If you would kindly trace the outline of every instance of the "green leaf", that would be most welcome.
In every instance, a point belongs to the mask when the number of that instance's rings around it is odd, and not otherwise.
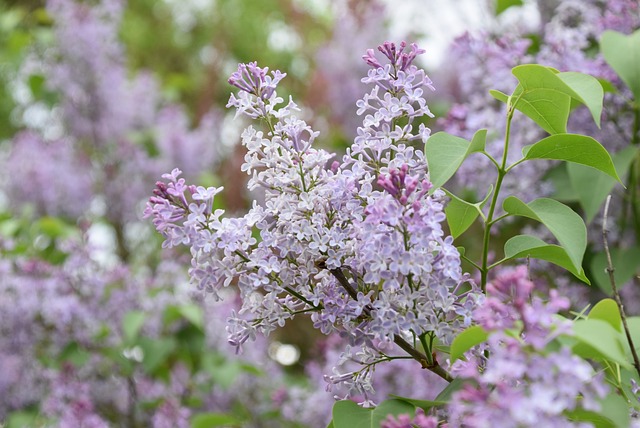
[[[618,288],[620,288],[631,280],[632,277],[640,272],[640,247],[632,247],[630,248],[612,248],[610,252],[614,269],[614,275]],[[593,257],[590,265],[593,278],[597,286],[607,295],[611,295],[612,291],[608,273],[606,272],[607,264],[606,255],[603,251]]]
[[[515,67],[512,71],[520,83],[511,97],[517,103],[515,107],[533,120],[550,134],[565,133],[572,99],[584,104],[590,111],[595,122],[599,126],[602,109],[603,89],[598,80],[591,76],[573,72],[559,73],[554,69],[535,64],[528,64]]]
[[[204,326],[203,312],[200,306],[192,304],[182,304],[184,305],[170,306],[165,309],[164,318],[165,325],[168,325],[180,319],[185,319],[200,330],[202,330]]]
[[[240,422],[235,416],[227,414],[221,413],[202,413],[192,416],[190,427],[193,428],[205,428],[225,426],[234,425],[239,426]]]
[[[195,326],[202,330],[204,327],[204,317],[202,309],[200,306],[193,304],[186,304],[178,306],[178,309],[181,315]]]
[[[483,200],[474,204],[466,201],[458,197],[445,189],[443,189],[451,199],[445,208],[445,212],[449,228],[452,236],[456,238],[463,234],[473,223],[477,217],[481,214],[481,209],[488,200],[493,189],[493,185],[490,185],[489,191]]]
[[[628,36],[614,31],[605,31],[602,35],[600,42],[601,51],[607,63],[611,66],[630,89],[634,95],[636,102],[640,102],[640,67],[637,65],[640,64],[640,29]]]
[[[627,324],[633,342],[636,349],[636,351],[640,351],[640,317],[627,317]],[[634,376],[636,375],[634,371]]]
[[[603,87],[598,80],[594,77],[586,74],[574,72],[563,72],[556,75],[576,94],[572,97],[579,101],[589,109],[596,125],[600,128],[601,116],[603,105],[603,100],[604,92]]]
[[[532,145],[523,148],[523,155],[526,160],[537,159],[543,159],[562,160],[589,166],[607,174],[621,183],[612,160],[608,152],[599,142],[592,138],[587,136],[576,134],[556,134],[543,139]]]
[[[545,130],[551,134],[566,132],[566,125],[570,110],[571,99],[574,93],[557,75],[556,71],[547,67],[536,64],[529,64],[513,67],[512,72],[520,83],[512,95],[512,99],[517,100],[515,107],[533,120]]]
[[[622,332],[622,319],[617,304],[613,299],[607,298],[603,299],[594,306],[589,313],[588,319],[598,319],[607,322],[614,328],[620,332]]]
[[[590,167],[574,163],[567,163],[566,169],[570,185],[566,189],[576,195],[581,206],[585,212],[587,223],[591,222],[599,212],[601,206],[616,184],[616,180],[609,177]],[[633,161],[638,155],[638,147],[628,146],[623,149],[612,156],[612,160],[616,170],[620,175],[620,177],[624,177]]]
[[[33,94],[34,98],[38,99],[42,97],[43,90],[45,86],[45,77],[42,75],[35,74],[29,76],[28,80],[28,84],[32,94]]]
[[[608,80],[603,78],[598,78],[598,81],[601,85],[605,93],[617,93],[619,92],[615,85]]]
[[[127,342],[132,342],[137,336],[144,323],[146,318],[146,313],[139,311],[128,311],[124,316],[122,322],[122,328],[124,337]]]
[[[39,421],[39,415],[35,412],[20,411],[10,412],[6,420],[6,428],[21,428],[30,427],[45,426],[44,421]]]
[[[334,428],[370,428],[371,424],[371,419],[372,409],[368,409],[358,406],[355,402],[348,400],[341,400],[343,401],[338,401],[334,404],[332,412]]]
[[[451,199],[445,208],[446,219],[451,233],[454,239],[463,234],[473,223],[480,213],[475,205],[463,200],[452,194],[450,194]]]
[[[629,415],[629,405],[623,397],[614,392],[612,392],[604,398],[601,402],[602,409],[599,413],[611,420],[616,428],[628,428],[630,424]]]
[[[392,394],[391,396],[395,399],[407,402],[411,404],[415,407],[420,408],[427,412],[432,408],[446,405],[449,401],[430,400],[426,400],[410,398],[406,397],[398,396]]]
[[[451,398],[454,393],[462,388],[464,384],[464,380],[460,378],[456,378],[446,386],[443,391],[441,391],[435,399],[435,401],[441,401],[450,402]]]
[[[507,213],[530,218],[538,221],[545,225],[557,239],[568,255],[576,271],[582,271],[582,261],[586,247],[587,240],[586,233],[586,228],[580,216],[568,207],[561,203],[552,199],[542,198],[533,201],[527,204],[515,197],[509,196],[503,203],[503,208]]]
[[[413,415],[415,410],[414,406],[405,401],[397,399],[393,399],[384,401],[374,409],[362,408],[352,401],[346,400],[339,401],[334,404],[332,414],[333,418],[332,422],[334,428],[377,428],[381,426],[381,422],[385,420],[389,414],[396,416],[400,414],[408,414]]]
[[[69,362],[77,367],[82,367],[89,361],[91,357],[91,353],[85,349],[81,347],[76,341],[70,343],[63,349],[58,358],[60,361]]]
[[[172,338],[151,339],[147,338],[142,338],[140,341],[140,345],[143,350],[143,359],[142,363],[143,367],[147,373],[152,373],[168,360],[168,358],[177,347],[177,342]]]
[[[495,15],[497,16],[504,12],[507,9],[513,6],[519,6],[523,5],[523,1],[521,0],[496,0],[496,4]]]
[[[548,181],[552,184],[554,189],[553,198],[562,202],[567,203],[578,202],[578,198],[572,188],[568,172],[567,171],[567,166],[572,165],[570,166],[576,165],[585,169],[586,169],[615,183],[614,180],[590,167],[586,167],[578,164],[568,163],[563,163],[550,168],[544,175],[542,179]]]
[[[504,247],[505,257],[504,261],[512,259],[530,257],[548,261],[557,265],[565,269],[584,282],[590,285],[590,282],[581,266],[578,271],[564,248],[556,245],[548,244],[536,237],[528,235],[518,235],[511,238],[506,242]]]
[[[486,138],[486,130],[478,130],[474,136],[471,142],[462,138],[451,135],[444,132],[439,132],[431,136],[427,141],[425,148],[425,154],[428,164],[429,176],[435,190],[443,185],[453,176],[466,157],[473,153],[483,151]]]
[[[616,428],[615,423],[610,419],[600,414],[595,412],[582,409],[578,409],[574,410],[565,412],[565,414],[570,421],[577,422],[586,422],[592,424],[596,428]]]
[[[631,367],[625,355],[624,348],[622,344],[625,339],[622,335],[607,322],[599,319],[576,320],[573,325],[573,337],[579,341],[573,348],[574,353],[584,358],[604,359],[619,364],[623,367],[627,368]]]
[[[508,104],[509,97],[508,95],[500,91],[491,89],[493,90],[489,90],[490,95],[497,100],[502,102],[506,104],[507,102]]]
[[[571,103],[571,97],[565,94],[552,89],[546,89],[545,88],[528,91],[523,95],[518,98],[519,93],[514,93],[512,98],[517,100],[515,107],[546,131],[551,134],[562,133],[566,133],[566,127],[569,115]]]
[[[450,359],[452,363],[462,357],[464,353],[473,347],[487,340],[488,334],[481,326],[477,325],[467,328],[455,337],[451,345]]]
[[[52,238],[63,237],[69,236],[73,233],[74,229],[73,227],[67,224],[59,218],[55,217],[43,217],[38,220],[36,224],[39,230],[46,235]]]

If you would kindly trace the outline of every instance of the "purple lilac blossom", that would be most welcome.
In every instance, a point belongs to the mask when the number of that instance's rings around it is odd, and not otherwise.
[[[92,201],[106,209],[90,214],[103,216],[118,229],[140,217],[140,207],[158,175],[171,166],[180,166],[189,177],[195,177],[213,166],[218,156],[216,131],[223,117],[214,111],[205,114],[196,126],[192,126],[183,108],[177,105],[164,105],[160,97],[159,83],[147,72],[132,73],[127,69],[125,51],[118,37],[124,3],[119,0],[104,0],[90,3],[73,0],[49,0],[47,10],[53,19],[54,45],[43,55],[37,56],[30,62],[39,61],[46,72],[48,86],[59,94],[59,108],[65,135],[63,139],[48,141],[34,130],[23,132],[16,137],[7,164],[9,171],[8,192],[15,209],[25,205],[34,205],[39,215],[60,215],[75,218],[88,214]],[[155,149],[145,147],[142,140],[150,138]],[[42,149],[46,153],[34,157],[34,150]]]
[[[381,425],[382,428],[438,428],[438,418],[431,416],[426,416],[422,409],[417,409],[415,415],[404,414],[396,416],[389,415],[386,420],[383,421]]]
[[[36,213],[73,218],[81,217],[88,209],[92,194],[91,184],[87,179],[91,170],[91,160],[75,150],[70,139],[64,138],[53,141],[44,141],[42,137],[31,131],[23,131],[15,136],[6,163],[6,179],[4,189],[13,206],[31,206]]]
[[[135,271],[123,264],[107,267],[94,261],[95,249],[80,242],[71,241],[64,246],[70,252],[62,265],[53,265],[39,260],[20,257],[3,259],[1,269],[3,280],[0,284],[0,317],[3,321],[0,325],[0,420],[4,420],[10,412],[40,405],[40,413],[49,421],[63,427],[92,426],[113,426],[113,415],[127,415],[130,401],[128,376],[134,381],[138,406],[148,406],[150,413],[138,414],[138,421],[145,426],[180,426],[188,423],[189,417],[196,411],[229,412],[237,402],[247,405],[258,420],[260,412],[274,411],[266,397],[284,383],[283,374],[275,362],[263,359],[268,344],[260,339],[245,356],[238,358],[226,344],[225,324],[227,315],[238,305],[231,289],[224,304],[208,301],[201,305],[206,327],[206,346],[221,359],[240,365],[249,365],[265,372],[265,377],[240,371],[234,380],[234,388],[228,388],[204,371],[192,371],[179,362],[170,367],[168,381],[149,375],[138,365],[132,375],[122,371],[112,352],[121,349],[124,357],[133,361],[144,361],[144,351],[126,345],[120,327],[126,313],[136,310],[146,314],[141,334],[148,339],[166,338],[168,334],[175,334],[175,327],[165,325],[164,314],[168,308],[192,302],[190,289],[184,287],[184,260],[165,259],[155,274]],[[63,361],[59,367],[46,362],[57,358],[70,346],[76,346],[89,353],[87,361],[80,366]],[[199,408],[187,404],[189,399],[196,399],[203,403]]]
[[[503,270],[487,287],[487,299],[473,313],[474,320],[490,334],[486,347],[492,357],[484,358],[484,352],[468,353],[468,361],[456,361],[454,369],[461,377],[475,380],[464,385],[463,389],[455,393],[448,407],[450,427],[491,426],[501,427],[526,426],[565,427],[590,425],[571,422],[563,413],[580,408],[597,411],[600,407],[598,400],[606,395],[608,389],[601,374],[596,374],[588,362],[572,354],[566,346],[548,349],[547,345],[560,335],[570,334],[570,321],[556,317],[559,311],[568,309],[570,302],[552,289],[547,303],[531,294],[535,285],[527,279],[528,271],[524,265],[515,268]]]
[[[423,51],[416,45],[386,43],[377,48],[386,58],[384,67],[371,49],[362,58],[372,67],[363,82],[374,86],[358,104],[358,114],[366,116],[355,140],[340,163],[324,168],[333,155],[312,145],[318,134],[296,116],[297,107],[291,99],[283,106],[284,100],[276,94],[276,84],[286,75],[260,67],[256,63],[240,64],[228,81],[242,91],[231,95],[228,105],[251,118],[262,120],[268,127],[267,133],[250,126],[241,135],[247,150],[242,170],[251,176],[247,187],[265,191],[265,205],[255,204],[244,217],[223,217],[223,210],[212,210],[213,198],[220,188],[200,188],[186,183],[177,168],[162,177],[167,181],[159,182],[145,212],[165,238],[164,247],[190,246],[192,257],[191,280],[218,299],[222,288],[237,282],[243,308],[230,316],[227,328],[230,342],[239,352],[247,340],[266,335],[299,313],[310,313],[315,327],[325,334],[338,333],[348,339],[356,353],[354,360],[364,365],[360,370],[326,376],[328,383],[349,385],[348,394],[362,397],[364,405],[372,405],[371,367],[385,360],[395,338],[427,335],[448,344],[455,333],[468,325],[473,308],[480,295],[474,284],[462,273],[459,254],[442,229],[444,192],[430,190],[423,153],[410,145],[414,140],[424,144],[431,131],[422,124],[414,130],[414,119],[432,115],[423,96],[425,88],[433,89],[430,79],[412,63]],[[341,359],[352,358],[348,347]]]

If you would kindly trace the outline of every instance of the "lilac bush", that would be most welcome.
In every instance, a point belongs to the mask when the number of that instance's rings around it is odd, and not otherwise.
[[[117,37],[125,3],[119,0],[104,0],[93,5],[71,0],[51,0],[46,7],[55,23],[53,30],[55,45],[40,54],[35,51],[23,70],[24,75],[47,70],[45,85],[59,96],[59,124],[64,131],[64,138],[53,138],[36,129],[23,132],[17,136],[6,165],[9,169],[7,189],[13,202],[22,206],[35,206],[37,215],[58,215],[70,218],[103,216],[114,226],[124,258],[130,249],[124,238],[126,225],[139,219],[139,208],[156,176],[164,170],[178,165],[194,178],[214,165],[219,153],[215,129],[220,128],[221,116],[214,110],[204,115],[196,129],[192,129],[183,106],[168,104],[159,97],[159,82],[148,72],[131,73],[127,68],[124,48]],[[25,182],[30,182],[34,171],[36,180],[27,193],[23,187]],[[35,150],[55,152],[50,156],[33,156]],[[143,143],[151,138],[151,147]]]
[[[240,64],[228,81],[241,92],[231,95],[228,106],[236,108],[236,113],[261,122],[264,131],[248,126],[241,136],[247,151],[242,169],[250,175],[248,187],[265,195],[242,217],[225,217],[223,210],[212,208],[222,188],[188,185],[178,168],[162,176],[144,213],[165,238],[164,247],[188,246],[192,256],[190,275],[193,283],[219,300],[221,291],[233,284],[239,288],[243,307],[228,320],[229,341],[240,353],[246,342],[270,333],[297,315],[309,312],[315,328],[326,334],[337,333],[348,343],[325,378],[336,398],[358,400],[361,408],[341,400],[334,406],[332,425],[345,426],[355,417],[381,420],[380,408],[397,412],[385,420],[385,426],[439,426],[484,426],[499,418],[501,426],[590,426],[607,394],[605,383],[585,357],[608,363],[621,357],[593,343],[586,332],[589,326],[622,330],[601,312],[614,301],[600,301],[589,317],[572,323],[558,314],[569,309],[568,301],[552,289],[548,301],[532,296],[533,285],[524,266],[489,281],[489,273],[510,259],[534,256],[554,262],[586,281],[581,265],[586,245],[586,229],[582,219],[568,207],[552,199],[538,199],[528,204],[510,194],[502,179],[514,168],[531,160],[554,159],[588,165],[619,180],[609,154],[596,140],[552,128],[550,137],[535,144],[521,156],[508,157],[511,132],[523,139],[522,129],[511,126],[516,107],[544,128],[551,118],[564,117],[554,109],[565,108],[567,120],[571,98],[586,105],[597,123],[599,106],[584,99],[602,92],[599,81],[587,75],[566,74],[538,65],[517,67],[513,72],[520,82],[513,95],[495,96],[508,106],[504,122],[506,133],[501,152],[492,154],[485,150],[486,131],[475,132],[471,142],[443,133],[432,136],[421,120],[432,116],[423,94],[426,88],[433,89],[431,80],[412,63],[423,51],[413,44],[387,42],[377,48],[383,59],[370,49],[362,58],[371,68],[362,82],[374,87],[355,104],[364,121],[341,163],[326,151],[312,147],[319,134],[297,116],[298,107],[290,97],[287,102],[277,94],[277,86],[286,74],[259,67],[256,63]],[[374,372],[393,360],[413,360],[451,384],[431,401],[403,397],[382,403],[374,411]],[[474,151],[485,156],[497,171],[496,184],[489,189],[490,206],[484,214],[481,203],[471,204],[450,193],[453,206],[445,215],[446,193],[440,188]],[[511,238],[519,252],[505,247],[506,259],[488,263],[492,226],[510,216],[531,217],[546,226],[561,245],[550,245],[526,234]],[[450,215],[465,226],[448,222],[457,237],[476,219],[482,220],[484,234],[481,264],[465,259],[481,273],[479,288],[461,268],[461,256],[440,224]],[[552,86],[561,103],[549,102],[550,107],[528,110],[517,102],[535,102]],[[561,146],[569,139],[592,156],[576,158]],[[405,406],[425,408],[445,407],[439,413],[406,415]],[[452,360],[451,374],[439,362],[447,352]],[[460,363],[461,352],[481,344]],[[498,201],[504,201],[505,215],[496,212]],[[616,347],[625,343],[620,333],[615,335]],[[574,343],[597,347],[595,353]],[[426,154],[413,146],[426,143]],[[535,142],[539,130],[535,130],[528,137]],[[436,401],[448,393],[445,403]]]
[[[498,427],[529,426],[536,424],[552,427],[585,426],[590,424],[568,422],[564,413],[573,410],[579,406],[589,410],[600,410],[598,399],[604,397],[608,389],[601,374],[597,375],[589,363],[575,355],[565,346],[553,351],[547,351],[548,345],[560,335],[571,335],[571,322],[556,317],[557,312],[569,309],[569,301],[552,290],[547,302],[532,296],[534,285],[527,277],[527,267],[521,266],[510,271],[505,269],[487,287],[488,297],[483,305],[473,313],[474,321],[491,334],[487,343],[465,361],[457,361],[455,369],[461,377],[475,379],[453,395],[449,408],[449,427],[479,426],[494,425]]]
[[[160,95],[160,83],[148,72],[129,71],[124,48],[118,37],[125,2],[108,0],[90,3],[71,0],[51,0],[45,9],[52,19],[52,45],[44,49],[33,48],[22,70],[24,80],[43,73],[45,86],[57,96],[49,112],[53,127],[27,123],[25,129],[14,137],[2,162],[5,172],[2,190],[9,203],[0,217],[2,268],[0,313],[0,424],[21,424],[20,417],[29,417],[27,424],[42,426],[188,426],[199,412],[226,412],[241,408],[245,418],[261,420],[260,414],[276,413],[267,397],[284,382],[284,373],[274,361],[261,359],[269,344],[259,340],[253,352],[238,359],[227,345],[222,322],[236,306],[231,290],[224,305],[213,302],[194,303],[195,296],[183,287],[185,270],[179,253],[159,257],[155,243],[146,241],[144,251],[134,251],[145,237],[138,210],[157,173],[178,164],[193,178],[213,167],[219,155],[217,132],[222,119],[215,109],[203,115],[195,129],[184,106],[170,103]],[[105,227],[116,233],[118,258],[111,249],[94,244],[94,229]],[[144,258],[145,267],[135,263]]]
[[[556,191],[541,175],[555,160],[584,165],[621,183],[621,168],[597,140],[545,124],[568,115],[573,102],[589,108],[573,112],[570,124],[590,134],[618,139],[605,145],[614,151],[637,139],[637,89],[621,59],[592,52],[603,29],[633,30],[638,26],[635,2],[561,2],[553,21],[544,27],[539,49],[516,32],[489,43],[467,35],[457,43],[463,54],[460,93],[465,102],[454,106],[443,124],[457,136],[429,130],[432,82],[415,60],[425,52],[415,44],[386,42],[362,55],[367,92],[356,101],[347,81],[334,82],[333,102],[349,103],[361,119],[344,154],[318,148],[320,136],[291,97],[280,97],[285,72],[242,63],[228,80],[237,89],[227,101],[238,117],[251,122],[241,134],[245,162],[240,166],[256,199],[245,214],[225,213],[222,189],[205,174],[218,157],[217,138],[223,115],[213,109],[193,129],[186,108],[163,99],[159,82],[148,72],[127,70],[125,51],[117,35],[125,4],[116,0],[93,2],[50,0],[47,6],[56,45],[40,54],[34,50],[22,73],[44,72],[47,88],[58,94],[49,116],[58,126],[48,129],[31,124],[13,139],[5,165],[10,213],[0,216],[1,260],[0,339],[0,421],[9,425],[65,426],[196,427],[217,423],[232,426],[350,426],[416,427],[535,426],[631,426],[640,409],[637,397],[640,368],[635,345],[640,318],[626,316],[609,266],[614,299],[603,299],[588,310],[571,314],[569,299],[559,291],[563,277],[542,288],[536,258],[554,263],[586,282],[593,276],[583,268],[588,235],[583,220],[568,206],[549,198],[530,199]],[[268,336],[307,315],[317,335],[302,377],[266,358],[273,348]],[[164,253],[137,251],[132,241],[146,241],[135,213],[144,189],[159,171],[169,171],[158,181],[143,213],[163,237]],[[104,259],[92,238],[100,222],[115,232],[119,257]],[[536,220],[549,230],[543,234],[513,236],[520,221],[498,230],[497,224],[514,217]],[[488,196],[475,205],[449,191],[451,178]],[[477,219],[484,235],[465,250],[455,244]],[[539,65],[514,66],[535,61],[591,73],[612,83]],[[602,134],[585,121],[599,122],[603,86],[619,89],[606,95]],[[502,107],[475,92],[492,88]],[[504,266],[507,262],[527,258],[527,265]],[[342,80],[349,67],[331,69]],[[465,273],[462,260],[479,275]],[[504,255],[493,247],[505,240]],[[185,284],[185,265],[193,285]],[[368,16],[378,27],[380,16]]]
[[[392,359],[393,341],[426,368],[448,379],[430,350],[426,355],[416,349],[417,342],[429,350],[437,343],[448,344],[456,332],[467,326],[480,294],[461,269],[459,254],[443,231],[443,192],[428,193],[432,189],[426,174],[423,152],[409,144],[413,141],[425,142],[430,129],[413,121],[430,113],[423,94],[432,84],[424,72],[411,63],[423,51],[414,45],[386,43],[379,48],[386,60],[383,66],[371,49],[363,59],[372,67],[363,82],[374,86],[358,103],[359,113],[365,116],[353,145],[342,159],[325,168],[335,155],[311,146],[318,134],[294,115],[298,106],[290,99],[286,105],[275,89],[285,74],[258,67],[255,63],[241,64],[228,81],[242,90],[230,97],[229,105],[248,117],[261,120],[267,128],[266,133],[249,126],[241,135],[247,151],[242,169],[252,176],[247,187],[264,190],[264,205],[255,204],[244,217],[226,218],[221,210],[212,210],[214,196],[223,189],[188,186],[177,169],[159,182],[145,212],[166,239],[164,246],[189,245],[193,258],[190,272],[193,282],[217,298],[221,288],[237,282],[243,307],[228,320],[229,341],[240,351],[245,342],[260,333],[266,335],[299,313],[310,313],[315,327],[325,334],[336,332],[348,338],[356,353],[352,355],[349,346],[341,359],[360,362],[359,370],[326,376],[330,384],[345,384],[368,405],[373,371],[378,363]]]

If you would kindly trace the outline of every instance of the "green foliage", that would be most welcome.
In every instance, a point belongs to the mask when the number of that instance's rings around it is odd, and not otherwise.
[[[463,234],[473,223],[478,217],[482,215],[482,209],[491,195],[493,187],[492,184],[486,196],[481,202],[473,204],[464,200],[445,190],[446,194],[451,198],[450,200],[445,208],[445,212],[447,219],[447,223],[449,227],[451,235],[456,238]]]
[[[495,15],[497,16],[501,14],[507,9],[514,6],[519,6],[523,5],[523,1],[521,0],[496,0],[495,9]]]
[[[388,415],[413,414],[415,410],[415,406],[401,399],[393,399],[384,401],[374,409],[365,408],[358,406],[355,402],[347,400],[339,401],[334,404],[332,414],[333,418],[332,423],[334,428],[375,428],[380,427],[382,421],[386,419]]]
[[[573,337],[578,341],[573,347],[573,352],[581,357],[605,361],[610,361],[628,369],[631,365],[626,356],[624,350],[624,344],[626,341],[624,335],[615,328],[607,321],[600,319],[589,319],[576,320],[573,325]]]
[[[605,31],[602,36],[600,42],[601,51],[606,61],[620,77],[629,88],[633,94],[636,101],[640,100],[640,67],[637,65],[640,64],[640,30],[636,30],[632,35],[626,35],[613,31]]]
[[[604,88],[600,81],[594,77],[586,74],[575,72],[561,72],[556,75],[573,92],[568,94],[575,100],[586,106],[589,110],[596,125],[600,128],[603,105]]]
[[[611,248],[610,252],[613,264],[616,283],[620,289],[623,286],[637,274],[640,273],[640,248],[636,246],[628,248]],[[609,295],[612,293],[612,289],[609,277],[606,271],[607,265],[606,254],[603,252],[598,252],[592,259],[590,264],[591,268],[591,274],[596,284],[605,294]]]
[[[630,426],[629,409],[629,404],[622,396],[615,394],[609,394],[601,401],[602,409],[600,414],[612,421],[616,428],[626,428]]]
[[[598,319],[607,322],[614,328],[620,332],[622,332],[622,319],[616,302],[612,299],[603,299],[594,306],[589,313],[588,319]]]
[[[450,354],[450,360],[452,364],[457,360],[463,357],[464,353],[473,347],[487,340],[488,336],[488,332],[484,330],[481,326],[475,325],[464,330],[455,337],[451,345]]]
[[[165,310],[164,319],[166,324],[170,324],[176,320],[185,319],[189,321],[194,326],[201,330],[204,328],[204,321],[202,309],[201,307],[194,304],[184,304],[176,306],[170,306]]]
[[[582,268],[577,269],[565,249],[557,245],[548,244],[536,237],[528,235],[518,235],[509,239],[505,244],[504,248],[505,258],[495,264],[500,264],[508,260],[520,258],[534,258],[551,262],[565,269],[585,283],[590,284],[590,282]]]
[[[592,424],[596,428],[616,428],[615,422],[603,415],[592,411],[588,411],[583,409],[577,409],[565,413],[567,417],[570,421],[577,422],[582,422]]]
[[[5,428],[18,428],[33,427],[44,426],[46,422],[43,419],[36,411],[17,411],[9,414],[7,420],[5,421],[6,425],[1,425]]]
[[[202,428],[225,427],[238,427],[242,426],[241,422],[235,416],[227,414],[221,413],[200,413],[192,417],[190,428]]]
[[[600,143],[591,137],[574,134],[555,134],[543,139],[532,145],[523,148],[524,160],[543,159],[560,160],[585,165],[607,174],[622,184],[609,153]]]
[[[446,405],[449,401],[441,400],[426,400],[397,396],[393,395],[392,397],[397,400],[404,401],[414,406],[414,407],[423,409],[426,412],[435,407],[440,407]]]
[[[487,130],[478,130],[474,136],[471,142],[462,138],[451,135],[444,132],[440,132],[436,133],[429,138],[425,147],[425,155],[427,160],[431,182],[435,190],[445,184],[455,173],[463,162],[470,154],[478,152],[484,152]]]
[[[503,93],[494,90],[490,91],[491,95],[500,101],[510,104],[530,118],[546,131],[551,134],[565,133],[572,100],[584,104],[590,111],[595,122],[599,127],[603,98],[603,88],[599,81],[591,76],[579,73],[560,73],[554,69],[535,64],[516,66],[512,71],[520,83],[510,97]]]
[[[591,223],[597,214],[606,198],[612,191],[617,182],[609,176],[602,174],[593,168],[576,163],[567,163],[566,169],[569,182],[566,189],[576,196],[577,200],[585,213],[587,223]],[[638,147],[628,146],[611,157],[616,171],[623,177],[626,175],[633,161],[638,156]]]
[[[131,311],[124,315],[122,322],[122,328],[125,341],[129,342],[133,342],[137,337],[145,321],[146,317],[145,313],[140,311]]]
[[[580,216],[564,204],[549,198],[541,198],[526,204],[514,196],[510,196],[503,202],[503,207],[506,212],[512,215],[526,217],[540,222],[546,226],[556,238],[567,254],[576,271],[580,272],[583,258],[587,243],[586,228]]]

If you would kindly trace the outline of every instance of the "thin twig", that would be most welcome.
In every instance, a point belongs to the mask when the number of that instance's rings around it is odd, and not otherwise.
[[[435,359],[433,359],[433,363],[429,363],[426,355],[419,351],[404,339],[398,335],[394,335],[394,343],[410,355],[414,359],[420,363],[422,367],[433,372],[448,382],[452,382],[453,379],[449,373],[441,367]],[[357,300],[357,292],[349,282],[340,268],[329,270],[347,292],[352,299]],[[371,306],[366,306],[363,311],[368,317],[371,312]]]
[[[618,306],[622,321],[628,343],[630,347],[634,363],[634,367],[640,376],[640,361],[628,326],[627,319],[618,289],[617,288],[614,275],[614,269],[607,239],[608,231],[606,226],[607,224],[608,213],[611,195],[608,195],[606,200],[603,217],[603,225],[602,229],[604,248],[607,260],[607,271],[612,288],[614,298]]]

